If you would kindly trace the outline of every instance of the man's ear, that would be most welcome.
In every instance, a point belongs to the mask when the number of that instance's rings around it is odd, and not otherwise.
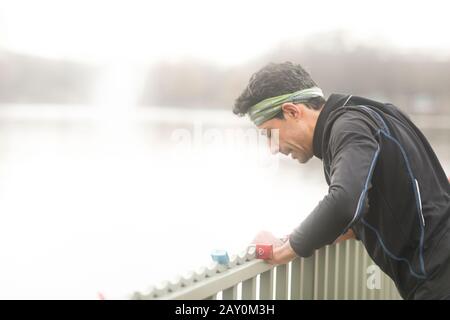
[[[298,120],[302,118],[303,114],[303,106],[301,105],[288,102],[289,103],[286,103],[282,104],[281,108],[283,112],[285,118],[287,119],[292,118],[290,119]]]

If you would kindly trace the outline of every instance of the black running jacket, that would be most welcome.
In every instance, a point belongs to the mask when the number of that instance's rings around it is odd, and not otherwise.
[[[294,231],[289,238],[291,246],[300,257],[311,256],[315,250],[331,243],[350,228],[354,231],[357,239],[362,242],[373,260],[395,283],[402,297],[406,299],[437,299],[450,297],[450,186],[444,171],[427,139],[408,117],[392,104],[379,102],[356,96],[332,94],[319,115],[313,138],[314,155],[322,160],[326,179],[329,186],[328,193],[312,212]]]

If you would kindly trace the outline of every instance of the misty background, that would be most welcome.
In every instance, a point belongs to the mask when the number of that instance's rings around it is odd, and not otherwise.
[[[314,159],[303,166],[285,157],[262,154],[253,141],[227,142],[222,137],[253,127],[248,119],[235,117],[231,111],[234,101],[246,86],[251,75],[269,62],[291,61],[303,65],[328,97],[331,93],[347,93],[393,103],[410,115],[431,142],[446,172],[450,177],[450,41],[444,36],[449,27],[444,1],[414,1],[403,4],[382,1],[373,6],[353,1],[281,1],[276,4],[263,1],[210,3],[206,1],[170,1],[152,5],[144,1],[4,1],[0,2],[0,242],[0,298],[72,298],[97,299],[101,294],[108,299],[123,298],[134,292],[210,262],[209,253],[215,249],[224,249],[232,253],[242,250],[259,230],[266,229],[280,235],[286,235],[301,222],[327,192],[320,161]],[[180,145],[179,134],[191,134],[191,144]]]

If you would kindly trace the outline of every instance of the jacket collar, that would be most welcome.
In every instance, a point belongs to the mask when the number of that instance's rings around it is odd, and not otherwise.
[[[331,94],[327,100],[319,115],[314,131],[313,138],[313,153],[317,158],[322,159],[322,151],[324,131],[326,124],[330,114],[331,113],[338,108],[343,106],[347,103],[351,96],[347,95],[337,94]]]

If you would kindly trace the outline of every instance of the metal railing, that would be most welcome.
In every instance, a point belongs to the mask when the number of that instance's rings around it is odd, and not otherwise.
[[[255,300],[290,299],[294,300],[303,299],[401,299],[392,280],[375,265],[360,242],[353,240],[348,240],[335,245],[328,246],[316,251],[314,255],[308,258],[298,258],[287,264],[274,267],[261,260],[255,259],[254,247],[248,250],[230,258],[230,263],[226,266],[214,263],[207,267],[191,272],[172,281],[166,281],[155,287],[150,288],[147,292],[137,292],[133,294],[132,299],[220,299],[229,300],[244,299]]]

